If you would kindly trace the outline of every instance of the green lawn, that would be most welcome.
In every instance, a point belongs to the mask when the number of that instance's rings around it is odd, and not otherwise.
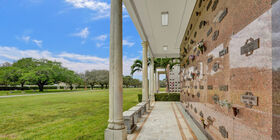
[[[160,88],[160,90],[158,91],[162,92],[166,92],[166,88],[164,87],[165,88]]]
[[[65,139],[69,140],[74,139],[85,139],[104,140],[104,131],[107,127],[108,113],[108,90],[100,90],[98,91],[93,91],[73,93],[49,94],[50,95],[31,96],[7,98],[0,98],[0,139],[60,139],[58,140]],[[124,89],[124,111],[137,104],[137,94],[141,93],[141,89]]]
[[[0,96],[15,95],[19,95],[30,94],[34,94],[47,93],[62,92],[71,92],[80,91],[84,91],[84,89],[80,89],[69,91],[71,90],[67,90],[59,89],[60,90],[56,89],[44,89],[44,91],[42,92],[37,91],[39,90],[27,90],[21,91],[21,90],[5,91],[0,91]]]

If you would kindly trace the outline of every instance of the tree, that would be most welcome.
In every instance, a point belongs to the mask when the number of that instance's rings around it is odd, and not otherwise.
[[[92,70],[90,71],[86,71],[85,74],[85,80],[84,78],[85,83],[88,83],[91,87],[92,90],[97,83],[97,75],[96,70]]]
[[[66,69],[65,67],[63,71],[63,76],[62,81],[70,86],[70,90],[73,90],[73,84],[77,84],[81,82],[82,80],[79,76],[79,75],[74,72],[74,71]]]
[[[61,70],[62,72],[64,68],[60,65],[62,64],[58,62],[53,62],[45,59],[42,59],[38,60],[34,60],[36,65],[36,67],[35,67],[26,74],[24,76],[25,79],[34,84],[38,85],[40,93],[41,92],[43,91],[45,85],[53,83],[57,83],[61,81],[63,81],[63,76]]]
[[[127,87],[128,87],[132,85],[134,81],[133,82],[134,79],[130,76],[124,76],[123,79],[123,85]]]
[[[17,81],[18,81],[19,75],[16,73],[17,69],[11,66],[4,66],[6,67],[1,67],[0,70],[0,83],[3,85],[16,85]]]
[[[104,87],[105,85],[105,88],[108,88],[109,82],[109,71],[107,70],[98,70],[96,71],[97,75],[97,81],[101,86],[102,90]]]
[[[136,59],[131,67],[131,75],[132,75],[136,72],[141,72],[142,70],[142,61],[138,59],[137,60]]]
[[[27,81],[28,79],[26,78],[28,78],[26,74],[30,71],[36,67],[37,62],[38,61],[32,58],[23,58],[19,60],[12,64],[12,66],[16,68],[17,70],[16,72],[19,77],[18,76],[18,81],[21,86],[22,90],[23,90],[24,85]]]

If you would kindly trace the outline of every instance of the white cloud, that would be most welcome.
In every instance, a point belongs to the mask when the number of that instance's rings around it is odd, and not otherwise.
[[[38,47],[42,47],[43,40],[42,42],[42,40],[38,40],[34,39],[33,41],[32,39],[33,43],[35,43]]]
[[[95,40],[104,41],[106,40],[108,36],[105,34],[103,35],[97,36],[95,39]]]
[[[77,72],[83,72],[87,70],[98,69],[109,69],[109,58],[105,58],[94,56],[71,53],[64,52],[60,54],[54,54],[48,51],[32,50],[21,50],[15,47],[4,46],[0,46],[0,63],[6,62],[8,59],[8,62],[13,62],[19,59],[27,57],[32,57],[38,59],[43,58],[48,59],[54,61],[61,62],[63,66],[68,68]],[[133,63],[136,58],[129,58],[125,56],[123,58],[123,74],[125,75],[129,75],[130,73],[130,67]],[[137,74],[136,72],[135,76],[140,77],[138,72]]]
[[[96,44],[97,47],[101,47],[105,44],[103,43],[96,43]]]
[[[88,27],[85,28],[80,31],[80,32],[72,34],[73,36],[77,36],[82,38],[85,39],[87,38],[90,33],[88,29]]]
[[[96,12],[93,19],[96,19],[105,18],[110,16],[110,4],[108,3],[95,0],[65,0],[66,2],[71,4],[72,5],[76,8],[86,8],[92,10]]]
[[[93,56],[85,55],[83,55],[71,53],[63,52],[65,53],[63,53],[59,55],[58,56],[66,58],[73,59],[81,61],[85,61],[100,62],[104,62],[108,61],[107,59]]]
[[[132,47],[135,43],[133,42],[131,42],[127,40],[123,40],[123,45],[126,46]]]
[[[29,42],[30,38],[30,36],[22,36],[21,39],[27,43]]]

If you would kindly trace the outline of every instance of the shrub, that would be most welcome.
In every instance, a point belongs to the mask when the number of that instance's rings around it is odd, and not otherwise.
[[[180,101],[180,93],[158,93],[156,94],[155,95],[155,101]],[[138,101],[141,102],[142,100],[142,94],[138,94]]]

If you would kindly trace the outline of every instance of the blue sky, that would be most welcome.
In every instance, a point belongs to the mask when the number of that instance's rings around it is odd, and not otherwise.
[[[98,69],[108,69],[109,51],[110,13],[110,0],[0,0],[0,15],[1,19],[0,24],[0,63],[7,62],[5,61],[12,62],[24,57],[45,58],[57,61],[62,62],[63,66],[67,67],[77,72],[84,72],[85,70]],[[135,59],[141,59],[142,52],[141,41],[136,29],[124,7],[123,18],[123,38],[124,74],[127,75],[130,73],[130,66]],[[136,73],[135,78],[141,78],[140,73]]]

